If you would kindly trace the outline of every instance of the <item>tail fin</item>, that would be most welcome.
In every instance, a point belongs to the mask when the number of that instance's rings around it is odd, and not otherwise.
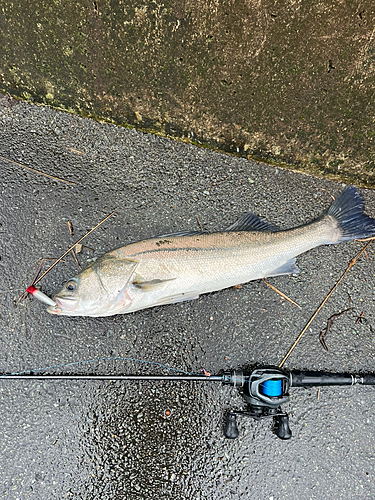
[[[336,199],[332,204],[328,210],[328,215],[334,216],[339,223],[342,235],[338,242],[347,241],[375,236],[375,220],[364,214],[363,213],[365,206],[364,198],[361,192],[353,185],[346,188]]]

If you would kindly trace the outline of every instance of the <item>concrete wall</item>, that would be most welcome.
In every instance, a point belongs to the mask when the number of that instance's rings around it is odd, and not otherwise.
[[[9,94],[96,118],[186,138],[195,142],[275,162],[368,186],[375,186],[375,5],[374,1],[336,0],[142,0],[2,0],[0,4],[0,90]]]

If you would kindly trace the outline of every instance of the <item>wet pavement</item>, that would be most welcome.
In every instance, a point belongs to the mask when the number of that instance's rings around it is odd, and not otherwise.
[[[116,213],[86,239],[78,258],[82,267],[107,250],[144,238],[184,229],[199,230],[197,217],[208,232],[225,228],[249,209],[284,228],[307,222],[321,213],[344,187],[340,184],[256,163],[179,142],[81,118],[49,109],[0,98],[0,156],[75,184],[66,184],[1,159],[1,233],[0,276],[1,304],[0,371],[10,373],[99,358],[130,358],[134,361],[104,360],[51,369],[50,373],[124,373],[171,374],[164,367],[135,361],[141,359],[193,373],[216,372],[259,364],[278,364],[319,304],[364,243],[356,242],[317,248],[297,258],[301,273],[267,280],[303,307],[293,306],[260,281],[202,296],[197,300],[106,318],[75,318],[50,316],[41,303],[31,299],[13,306],[30,282],[42,257],[58,258],[68,247],[111,212]],[[282,500],[375,498],[374,467],[374,395],[372,387],[305,389],[291,389],[291,401],[286,405],[294,438],[283,442],[272,433],[270,421],[240,420],[240,438],[231,442],[223,436],[224,412],[245,407],[236,389],[214,383],[128,382],[48,382],[0,380],[1,426],[0,498],[13,500],[90,499],[227,499]],[[352,269],[307,332],[285,365],[286,369],[365,372],[375,371],[374,296],[374,250],[372,246]],[[69,255],[39,283],[48,295],[60,289],[62,283],[77,272],[77,265]],[[331,315],[349,307],[354,308],[336,319],[326,339],[329,352],[324,351],[317,337]],[[375,192],[365,191],[367,213],[375,217]],[[73,226],[73,235],[69,233],[68,220]]]

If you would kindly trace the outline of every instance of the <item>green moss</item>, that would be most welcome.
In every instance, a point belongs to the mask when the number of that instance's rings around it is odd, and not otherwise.
[[[342,159],[335,159],[337,160],[332,160],[329,162],[329,166],[333,168],[336,168],[341,165],[345,163],[344,162]]]
[[[259,159],[323,175],[357,178],[358,182],[373,182],[370,165],[375,133],[370,105],[375,87],[372,55],[367,46],[370,33],[371,9],[365,9],[362,29],[354,28],[352,7],[331,0],[323,5],[331,12],[329,16],[321,17],[321,2],[291,4],[279,3],[275,20],[263,15],[275,8],[271,0],[265,0],[261,11],[251,2],[218,3],[214,10],[209,2],[196,3],[168,0],[164,6],[139,0],[105,1],[94,4],[72,0],[35,0],[32,11],[24,0],[3,0],[2,6],[8,20],[2,27],[0,50],[0,89],[14,95],[103,120],[128,126],[139,125],[135,112],[142,116],[142,129],[188,139],[187,131],[201,131],[197,144],[232,152],[246,144],[252,144],[248,153]]]

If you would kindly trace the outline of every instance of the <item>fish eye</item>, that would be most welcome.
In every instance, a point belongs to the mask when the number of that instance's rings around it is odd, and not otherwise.
[[[77,287],[76,282],[71,280],[66,283],[66,289],[70,291],[74,291],[76,288]]]

